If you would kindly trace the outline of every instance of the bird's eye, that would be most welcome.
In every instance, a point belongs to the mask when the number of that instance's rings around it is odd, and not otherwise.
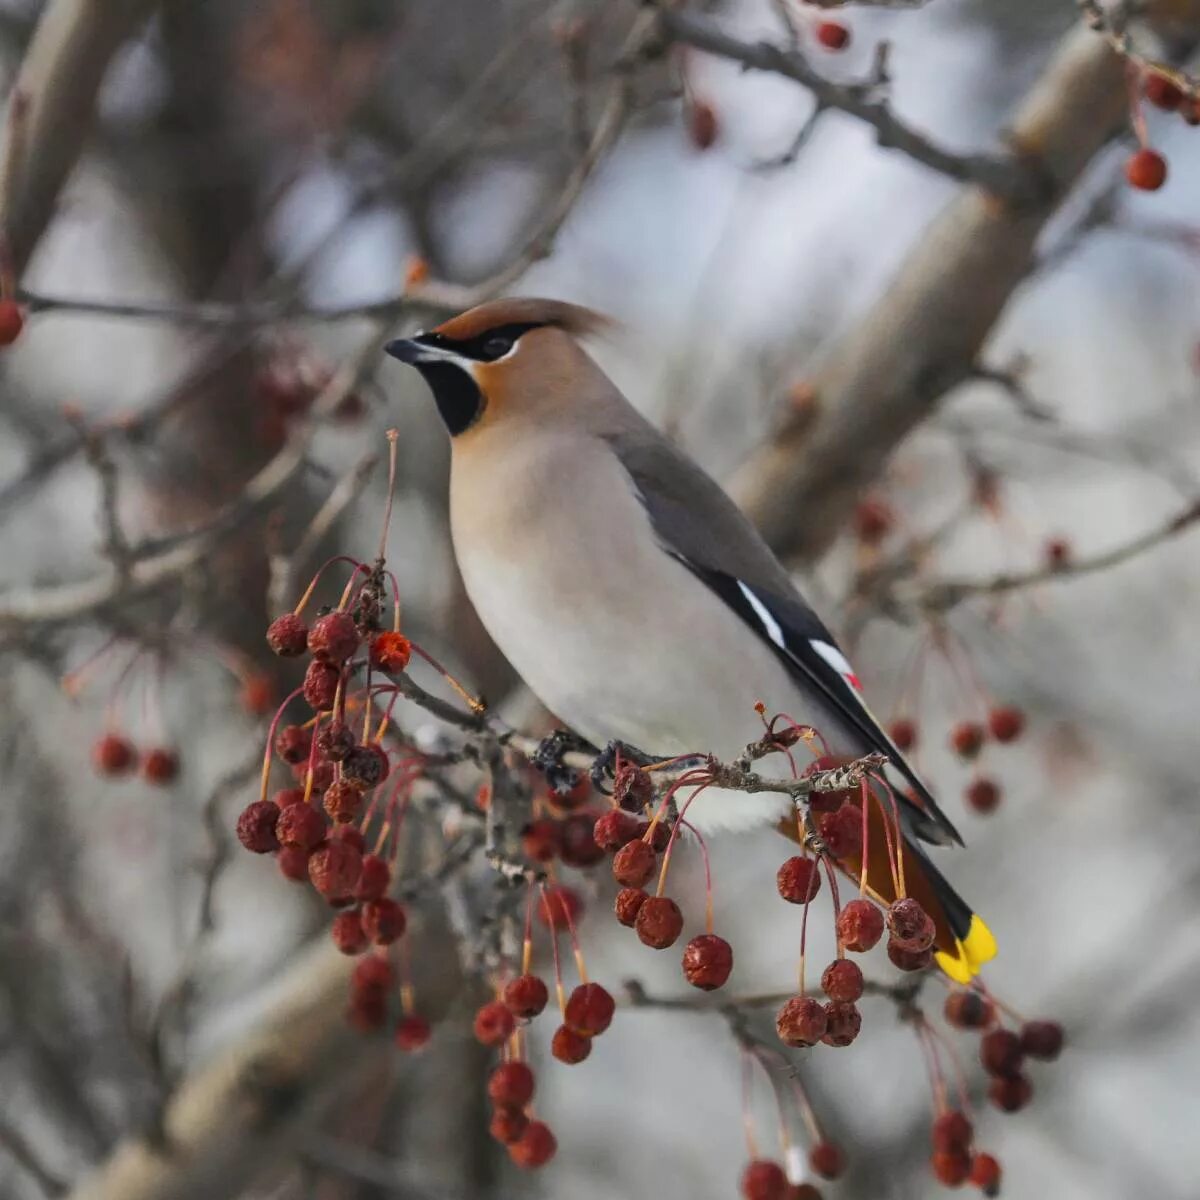
[[[483,352],[486,357],[493,360],[502,357],[512,349],[514,343],[512,338],[500,335],[487,338],[482,347]]]

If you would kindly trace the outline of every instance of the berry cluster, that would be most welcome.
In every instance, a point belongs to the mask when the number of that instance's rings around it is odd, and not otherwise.
[[[301,345],[289,341],[280,343],[257,373],[254,382],[260,437],[269,443],[285,437],[291,424],[308,413],[317,399],[333,379],[333,373],[327,365],[316,358]],[[365,412],[365,402],[360,392],[351,390],[339,403],[333,414],[336,420],[355,421]]]
[[[180,761],[176,751],[166,746],[154,746],[141,753],[130,739],[119,733],[111,731],[96,740],[92,748],[92,762],[97,774],[112,778],[127,776],[137,771],[146,782],[163,787],[171,785],[179,775]]]
[[[1142,79],[1141,94],[1148,103],[1161,111],[1178,114],[1189,126],[1200,125],[1200,96],[1158,70],[1145,71]],[[1149,145],[1145,120],[1140,108],[1134,105],[1133,122],[1140,146],[1125,163],[1125,174],[1130,185],[1140,190],[1157,191],[1164,185],[1168,176],[1168,163],[1164,156]]]

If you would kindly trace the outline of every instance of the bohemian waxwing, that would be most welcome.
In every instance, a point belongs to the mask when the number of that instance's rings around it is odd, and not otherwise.
[[[851,666],[756,530],[714,481],[640,416],[575,340],[604,328],[604,319],[585,309],[557,301],[523,298],[486,303],[413,338],[390,342],[387,352],[422,373],[452,439],[450,514],[454,547],[466,590],[491,637],[543,703],[574,731],[600,748],[616,741],[661,756],[708,752],[728,760],[763,733],[755,703],[817,729],[834,755],[885,754],[919,800],[899,795],[907,889],[936,920],[938,960],[951,976],[964,981],[996,951],[991,933],[934,867],[920,843],[961,843],[958,833],[867,708]],[[711,790],[697,796],[687,819],[704,833],[783,822],[792,808],[787,796]],[[882,825],[868,836],[868,887],[886,904],[895,894]]]

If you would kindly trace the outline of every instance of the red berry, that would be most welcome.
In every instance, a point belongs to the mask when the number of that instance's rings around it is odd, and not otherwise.
[[[1028,1078],[1019,1073],[1011,1076],[994,1077],[989,1084],[988,1095],[993,1104],[1002,1111],[1010,1113],[1018,1111],[1026,1106],[1032,1098],[1032,1085]]]
[[[267,628],[266,639],[272,651],[277,655],[283,657],[297,657],[307,650],[308,626],[298,614],[286,613],[277,618]]]
[[[368,939],[364,931],[360,914],[355,910],[347,910],[337,914],[333,922],[331,931],[334,943],[343,954],[356,955],[365,950],[368,944]]]
[[[779,867],[776,878],[778,892],[783,899],[794,904],[803,904],[813,899],[819,893],[821,882],[817,860],[794,855]]]
[[[834,1180],[841,1176],[845,1169],[845,1159],[843,1154],[837,1146],[829,1142],[819,1142],[810,1149],[809,1163],[815,1173],[828,1180]]]
[[[393,630],[376,634],[370,644],[369,656],[371,665],[376,669],[392,674],[399,673],[405,670],[411,658],[412,649],[410,641],[403,635]]]
[[[969,1154],[960,1150],[935,1152],[931,1160],[931,1168],[936,1179],[945,1187],[954,1188],[961,1186],[969,1177],[971,1161]]]
[[[862,810],[857,805],[847,803],[833,813],[819,814],[816,819],[817,830],[831,856],[838,861],[858,856],[862,849]]]
[[[503,1044],[515,1029],[515,1021],[513,1015],[507,1007],[499,1001],[493,1000],[482,1005],[475,1014],[473,1025],[474,1037],[484,1045],[495,1047]]]
[[[992,1155],[985,1153],[977,1153],[971,1161],[969,1182],[980,1190],[985,1196],[994,1197],[999,1196],[1002,1179],[1002,1172],[1000,1164]]]
[[[532,974],[526,974],[509,981],[505,987],[502,996],[503,1002],[516,1017],[523,1019],[532,1019],[543,1011],[548,1001],[548,988],[544,981]]]
[[[275,692],[273,684],[267,676],[260,674],[253,674],[243,680],[239,695],[239,702],[244,710],[251,715],[262,716],[271,710],[275,702]]]
[[[1167,161],[1161,154],[1150,148],[1144,147],[1131,156],[1127,161],[1125,167],[1126,178],[1131,185],[1139,190],[1156,191],[1162,187],[1167,177]]]
[[[907,752],[915,746],[917,739],[917,727],[914,720],[907,718],[898,718],[892,722],[888,732],[892,741],[900,751]]]
[[[1016,1076],[1020,1071],[1024,1058],[1021,1039],[1015,1032],[1005,1029],[994,1029],[983,1035],[980,1046],[980,1060],[986,1071],[994,1076]]]
[[[1061,1025],[1056,1022],[1040,1020],[1025,1022],[1020,1031],[1021,1047],[1025,1054],[1033,1058],[1044,1061],[1053,1061],[1059,1057],[1064,1043],[1064,1033]]]
[[[818,43],[823,47],[832,51],[839,51],[843,49],[850,43],[851,37],[850,30],[843,24],[833,21],[819,21],[816,27],[815,33]]]
[[[326,838],[327,825],[324,816],[308,804],[299,803],[290,805],[281,811],[275,826],[275,833],[280,844],[284,846],[293,846],[305,851],[311,851]]]
[[[844,1047],[850,1045],[857,1037],[861,1028],[861,1015],[855,1003],[831,1001],[825,1005],[826,1021],[826,1031],[822,1039],[822,1043],[836,1047]]]
[[[352,898],[361,872],[362,855],[354,846],[339,840],[329,840],[313,851],[308,860],[309,877],[317,891],[329,901],[347,900]]]
[[[626,927],[632,927],[636,924],[637,915],[642,905],[648,897],[648,893],[639,888],[624,888],[617,894],[614,905],[614,910],[619,922]]]
[[[362,924],[366,936],[377,945],[388,945],[398,940],[405,932],[407,921],[405,909],[395,901],[385,897],[367,901],[362,908]]]
[[[13,299],[2,299],[0,303],[0,346],[7,346],[13,344],[21,334],[24,326],[24,316],[19,305]]]
[[[303,685],[303,697],[315,711],[322,712],[332,709],[341,675],[339,668],[331,664],[314,659],[307,668]]]
[[[982,748],[985,738],[985,730],[979,723],[971,721],[964,721],[957,724],[951,731],[951,744],[956,753],[964,759],[972,759],[976,757]]]
[[[374,854],[366,854],[363,859],[361,872],[355,894],[359,900],[377,900],[384,896],[390,883],[390,868],[385,860]]]
[[[303,803],[305,799],[304,788],[298,788],[281,789],[276,791],[272,798],[281,811],[285,808],[295,804]]]
[[[343,779],[332,783],[326,791],[323,798],[323,806],[326,812],[333,821],[340,824],[354,821],[359,814],[363,800],[363,791],[349,780]]]
[[[928,950],[933,944],[936,936],[936,929],[933,921],[918,902],[911,898],[903,898],[892,903],[887,910],[886,919],[891,938],[899,948],[916,952]]]
[[[543,926],[554,927],[560,930],[577,921],[583,910],[583,901],[574,890],[563,885],[546,886],[544,895],[537,907],[537,918]]]
[[[431,1026],[425,1018],[415,1014],[410,1014],[401,1018],[396,1027],[394,1035],[395,1044],[401,1051],[412,1053],[422,1050],[428,1045],[432,1035]]]
[[[236,834],[243,847],[255,853],[265,853],[278,849],[280,844],[276,834],[276,824],[280,815],[278,807],[271,800],[260,800],[250,803],[239,815],[236,825]]]
[[[331,763],[343,761],[356,744],[354,735],[342,721],[333,721],[322,728],[317,739],[317,750],[321,758]]]
[[[1013,741],[1019,737],[1024,728],[1025,722],[1025,716],[1021,709],[1011,705],[994,708],[988,715],[988,724],[990,732],[997,742],[1008,743]]]
[[[621,766],[615,773],[612,792],[614,801],[626,811],[641,812],[653,800],[653,785],[650,775],[643,769],[632,764],[623,762]]]
[[[356,746],[349,750],[342,763],[342,779],[369,791],[387,778],[390,769],[387,754],[379,744],[373,744]]]
[[[551,1046],[553,1057],[568,1065],[575,1065],[584,1061],[591,1053],[592,1044],[591,1039],[576,1032],[564,1024],[559,1026],[553,1036]]]
[[[274,751],[283,761],[293,765],[304,762],[309,758],[312,738],[311,731],[298,725],[290,725],[279,728],[274,743]]]
[[[596,843],[593,833],[596,821],[596,813],[591,810],[585,810],[568,816],[562,823],[560,856],[566,865],[584,869],[604,859],[605,851]]]
[[[1044,546],[1044,554],[1047,564],[1051,569],[1060,570],[1068,565],[1072,556],[1070,543],[1064,538],[1056,537],[1048,540]]]
[[[560,823],[548,818],[540,818],[533,821],[522,830],[521,839],[522,851],[526,857],[535,862],[548,863],[557,855],[560,845]]]
[[[964,1113],[958,1110],[947,1110],[939,1115],[934,1121],[931,1134],[933,1148],[936,1153],[967,1153],[970,1149],[973,1138],[973,1126]]]
[[[657,861],[657,857],[651,845],[639,839],[627,844],[617,851],[613,859],[612,870],[615,880],[625,888],[639,888],[648,882],[655,872]]]
[[[641,835],[643,831],[641,822],[630,814],[620,809],[612,809],[603,814],[595,821],[592,832],[595,844],[605,852],[615,852]]]
[[[509,1155],[514,1164],[525,1169],[536,1169],[544,1165],[552,1159],[557,1149],[557,1142],[549,1127],[539,1121],[531,1121],[520,1138],[509,1146]]]
[[[280,871],[284,877],[293,882],[302,883],[308,883],[308,871],[307,867],[308,851],[298,846],[290,845],[284,845],[277,854],[277,861]]]
[[[865,899],[855,899],[848,902],[842,909],[837,918],[837,931],[840,944],[846,949],[858,953],[868,952],[877,944],[884,932],[884,916],[878,907]]]
[[[719,127],[716,112],[712,105],[703,100],[694,100],[688,107],[687,122],[690,141],[697,150],[703,151],[709,149],[714,143],[718,135]]]
[[[677,940],[683,928],[683,916],[677,904],[668,897],[650,896],[642,903],[635,921],[635,931],[643,943],[656,949],[665,949]]]
[[[955,1027],[963,1029],[972,1029],[983,1028],[990,1024],[994,1018],[994,1007],[990,999],[976,990],[959,990],[951,993],[947,996],[944,1006],[944,1015],[948,1023]]]
[[[834,791],[812,791],[808,797],[809,807],[815,812],[833,812],[840,808],[844,802],[854,802],[859,796],[859,788],[845,788]],[[845,767],[853,761],[853,757],[830,755],[823,755],[810,762],[802,773],[805,777]]]
[[[579,984],[572,992],[565,1007],[564,1023],[573,1031],[585,1037],[592,1037],[604,1033],[611,1023],[615,1010],[615,1001],[609,992],[599,984],[593,983]]]
[[[333,763],[322,761],[318,761],[311,772],[312,780],[312,790],[317,793],[324,792],[335,780],[335,769]],[[307,764],[297,764],[292,767],[293,777],[298,784],[305,785],[310,773]]]
[[[787,1000],[777,1013],[776,1022],[777,1035],[788,1046],[803,1047],[815,1045],[826,1034],[827,1016],[824,1006],[813,997],[797,996]]]
[[[490,1100],[497,1105],[506,1105],[522,1108],[531,1101],[535,1090],[535,1080],[533,1072],[527,1063],[520,1061],[511,1061],[498,1065],[492,1072],[487,1083],[487,1092]]]
[[[378,954],[371,954],[358,961],[351,974],[351,988],[353,992],[379,991],[384,992],[393,985],[393,972],[391,964],[385,956]]]
[[[1001,790],[998,784],[990,778],[984,777],[978,777],[969,784],[966,790],[965,796],[967,804],[974,810],[982,815],[990,814],[999,806],[1001,799]]]
[[[866,497],[858,503],[854,514],[855,528],[858,539],[863,545],[878,545],[894,526],[894,518],[890,506],[879,497]]]
[[[821,977],[821,988],[832,1001],[851,1003],[855,1002],[862,996],[864,988],[864,979],[861,969],[852,961],[845,959],[837,959],[827,966]]]
[[[783,1168],[773,1161],[760,1159],[749,1162],[742,1173],[740,1184],[741,1193],[744,1200],[787,1200],[789,1184]]]
[[[733,953],[731,945],[724,939],[714,934],[703,934],[692,939],[685,948],[682,961],[683,972],[689,984],[702,990],[709,991],[722,987],[730,976],[733,964]]]
[[[909,972],[924,971],[933,965],[933,951],[929,948],[922,950],[915,950],[897,941],[893,938],[889,938],[886,947],[888,958],[898,969]]]
[[[1151,72],[1146,75],[1143,86],[1144,95],[1150,103],[1166,111],[1174,111],[1181,106],[1185,98],[1185,92],[1170,80],[1155,72]]]
[[[365,838],[358,828],[350,825],[340,825],[334,827],[330,834],[331,837],[345,842],[353,846],[356,851],[361,855],[365,853]]]
[[[110,733],[99,739],[93,746],[92,755],[93,764],[99,773],[108,776],[120,776],[129,772],[135,767],[137,760],[137,753],[132,743],[118,734]]]
[[[362,1033],[371,1033],[382,1028],[388,1019],[388,1003],[386,994],[378,989],[352,993],[346,1015],[351,1026]]]
[[[346,611],[333,611],[317,619],[309,629],[306,647],[315,659],[339,666],[352,656],[359,644],[360,634],[352,616]]]
[[[523,1135],[529,1124],[529,1119],[521,1108],[508,1105],[498,1105],[493,1112],[489,1126],[489,1133],[497,1141],[506,1146],[515,1142]]]
[[[166,786],[174,782],[179,773],[180,763],[178,753],[168,748],[160,747],[149,750],[141,762],[141,776],[149,783],[159,786]]]

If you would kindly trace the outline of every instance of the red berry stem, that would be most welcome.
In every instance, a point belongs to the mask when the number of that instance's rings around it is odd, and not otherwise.
[[[546,886],[542,881],[538,885],[540,902],[547,916],[551,937],[557,999],[560,1011],[560,1018],[565,1025],[566,1017],[566,997],[561,966],[555,908],[560,907],[565,916],[568,907],[565,903],[560,906],[556,895],[553,906],[548,896]]]
[[[679,820],[679,824],[684,826],[696,838],[701,855],[703,865],[705,881],[705,932],[711,935],[714,931],[714,892],[712,884],[711,861],[706,841],[700,831],[691,824],[684,821],[681,813]]]
[[[300,616],[314,593],[323,573],[330,567],[338,563],[345,563],[353,566],[352,579],[360,572],[369,573],[368,569],[364,564],[349,556],[339,555],[330,558],[317,570],[305,591],[292,611],[294,615]]]
[[[711,780],[705,771],[687,772],[665,795],[655,815],[655,822],[674,792],[682,786],[691,786],[692,781],[698,783],[680,810],[679,816],[671,832],[664,853],[655,895],[659,898],[663,897],[674,847],[678,838],[683,819],[689,807],[698,796],[711,785]],[[652,838],[654,821],[643,839]]]
[[[893,879],[896,890],[896,899],[903,899],[906,895],[906,884],[904,870],[903,837],[899,807],[894,791],[883,774],[871,776],[873,782],[883,787],[889,803],[894,823],[895,840],[894,859],[888,820],[888,814],[880,801],[880,808],[886,833],[888,837],[889,855],[893,862]]]
[[[278,708],[269,727],[266,739],[260,789],[260,800],[267,800],[269,795],[270,772],[274,754],[274,746],[277,729],[286,709],[290,703],[303,693],[303,689],[299,688],[292,692]],[[310,763],[316,749],[316,726],[314,725]],[[308,777],[311,777],[311,765]]]
[[[531,880],[527,887],[527,898],[524,925],[521,966],[521,974],[525,976],[530,975],[533,957],[533,914],[535,887]]]

